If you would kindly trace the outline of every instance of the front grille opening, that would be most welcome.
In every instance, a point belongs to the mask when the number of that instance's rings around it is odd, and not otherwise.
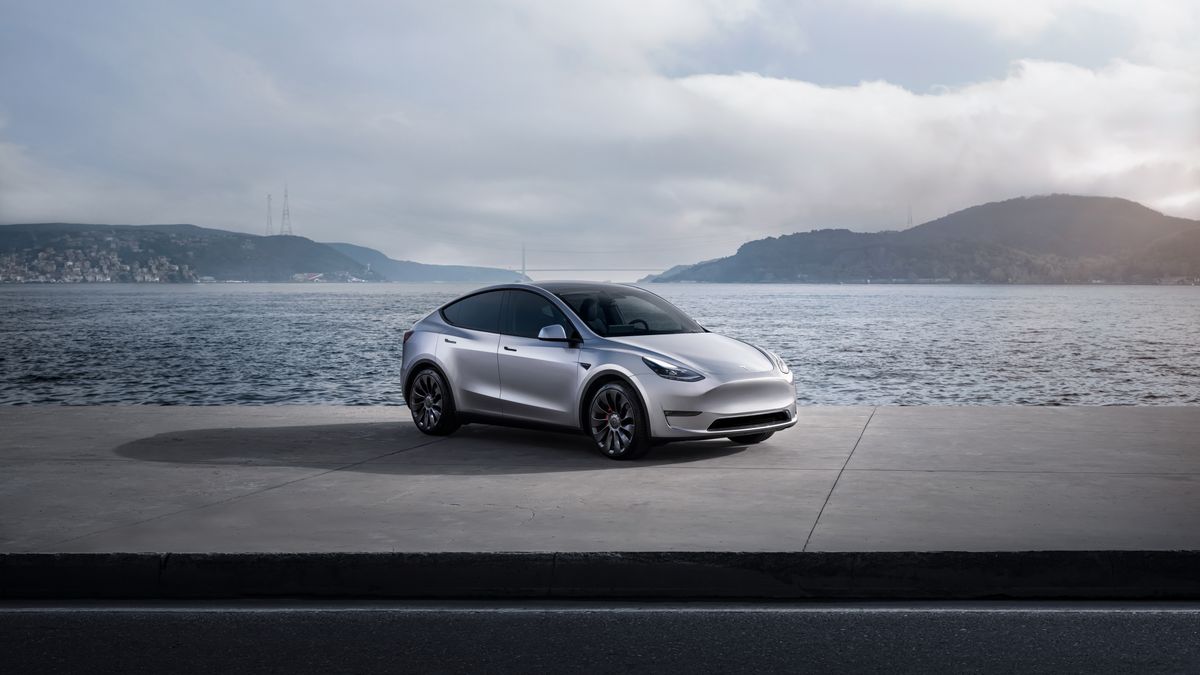
[[[789,412],[785,411],[742,416],[720,418],[713,422],[707,430],[716,431],[760,426],[786,422],[790,420]]]

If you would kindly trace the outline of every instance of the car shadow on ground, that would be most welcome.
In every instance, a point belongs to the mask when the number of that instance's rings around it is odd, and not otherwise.
[[[260,466],[293,466],[400,475],[487,475],[606,470],[626,470],[663,466],[686,466],[745,452],[749,446],[722,439],[671,443],[654,448],[649,455],[637,461],[612,461],[593,450],[590,439],[581,434],[545,432],[472,424],[447,437],[424,436],[409,423],[362,423],[308,426],[220,428],[167,432],[129,442],[114,448],[115,455],[135,460],[182,464],[206,464]]]

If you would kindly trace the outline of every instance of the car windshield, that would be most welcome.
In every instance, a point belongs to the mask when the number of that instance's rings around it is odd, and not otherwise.
[[[705,332],[703,328],[679,309],[657,295],[632,287],[621,287],[565,291],[557,294],[593,332],[604,337]]]

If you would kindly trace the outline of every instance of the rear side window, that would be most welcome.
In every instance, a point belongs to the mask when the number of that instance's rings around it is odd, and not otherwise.
[[[455,326],[475,330],[495,333],[499,332],[499,320],[501,301],[503,297],[503,291],[491,291],[470,296],[457,301],[442,309],[442,316],[447,322]]]
[[[569,337],[575,330],[563,313],[550,301],[538,294],[527,291],[510,291],[509,303],[502,321],[502,332],[508,335],[530,338],[536,338],[541,328],[554,324],[561,325]]]

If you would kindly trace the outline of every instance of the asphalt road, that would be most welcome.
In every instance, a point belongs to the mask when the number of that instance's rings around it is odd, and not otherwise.
[[[626,604],[563,603],[545,604],[326,604],[273,602],[236,604],[0,605],[0,673],[84,673],[437,672],[865,672],[1179,673],[1200,671],[1200,604],[977,604],[868,605]]]

